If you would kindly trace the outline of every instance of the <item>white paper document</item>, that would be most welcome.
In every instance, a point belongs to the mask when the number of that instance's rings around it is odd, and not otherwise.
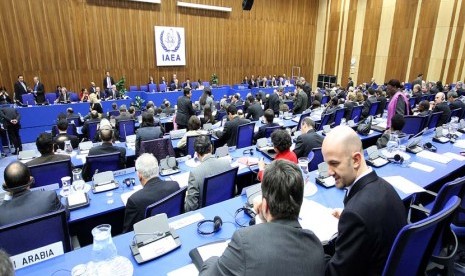
[[[199,272],[194,264],[190,263],[192,264],[187,265],[167,273],[167,276],[196,276],[200,273]]]
[[[205,219],[205,218],[202,214],[197,212],[198,213],[192,214],[194,215],[187,216],[177,220],[170,223],[169,224],[170,228],[177,230],[193,223],[195,223],[201,220]]]
[[[454,144],[454,146],[464,149],[465,149],[465,140],[463,139],[459,139],[461,140],[457,140]]]
[[[201,257],[204,261],[211,257],[216,256],[221,256],[227,247],[230,241],[231,240],[225,240],[227,241],[208,244],[197,248],[198,251]]]
[[[333,235],[338,232],[338,220],[332,214],[332,209],[326,207],[314,201],[310,200],[304,198],[301,208],[299,216],[299,222],[303,228],[313,231],[316,236],[322,241],[326,241],[330,240]]]
[[[72,206],[81,204],[86,203],[87,199],[84,192],[72,192],[68,197],[68,202],[69,206]]]
[[[441,155],[446,156],[453,159],[460,161],[465,161],[465,157],[461,155],[455,153],[449,152],[447,152]]]
[[[422,151],[417,154],[418,158],[419,157],[427,159],[441,163],[446,164],[453,160],[452,159],[452,158],[436,153],[425,150]]]
[[[128,199],[130,196],[139,190],[140,190],[144,187],[141,185],[136,185],[138,186],[134,186],[133,190],[130,191],[125,193],[121,194],[121,197],[120,195],[122,201],[125,206],[126,206]]]
[[[411,194],[425,191],[425,189],[405,178],[401,176],[390,176],[386,177],[383,177],[386,181],[390,183],[393,187],[401,191],[406,194]]]
[[[180,173],[172,175],[169,178],[173,181],[179,182],[178,183],[180,188],[187,187],[188,185],[189,176],[190,172],[183,172],[185,173]]]
[[[414,168],[427,172],[432,172],[434,169],[434,167],[426,165],[425,165],[417,162],[414,162],[410,163],[409,167]]]

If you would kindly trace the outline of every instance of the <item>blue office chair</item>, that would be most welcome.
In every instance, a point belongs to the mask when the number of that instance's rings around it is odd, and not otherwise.
[[[455,195],[445,204],[444,208],[437,213],[415,223],[408,224],[401,229],[394,242],[384,268],[383,275],[395,276],[399,275],[419,275],[424,274],[428,263],[432,255],[434,249],[442,234],[451,221],[455,210],[459,207],[460,199]]]
[[[271,135],[275,130],[283,128],[280,126],[275,126],[273,127],[266,127],[265,130],[265,138],[267,138],[271,137]]]
[[[235,190],[235,184],[237,175],[238,167],[234,168],[219,174],[205,178],[203,186],[202,199],[202,208],[216,203],[224,201],[233,197]]]
[[[147,92],[158,92],[157,87],[157,85],[155,84],[150,84],[149,83],[148,88],[149,91]]]
[[[378,111],[378,108],[380,103],[378,100],[377,102],[373,102],[370,104],[369,115],[374,116],[376,116]]]
[[[126,136],[135,134],[135,121],[131,119],[132,120],[122,120],[118,122],[118,128],[119,140],[122,142],[126,140]]]
[[[308,170],[311,171],[318,169],[318,165],[323,162],[324,162],[324,159],[322,154],[321,147],[317,148],[315,148],[309,153],[308,158],[310,161],[308,165]]]
[[[331,97],[326,95],[324,96],[323,96],[320,104],[323,105],[329,102],[330,98]]]
[[[55,161],[41,164],[33,165],[29,166],[31,174],[34,178],[34,184],[32,188],[39,187],[51,184],[58,183],[61,189],[62,184],[61,182],[61,178],[67,176],[72,176],[72,166],[70,158],[69,160]]]
[[[32,106],[36,105],[35,99],[33,94],[23,94],[22,97],[22,103],[28,105],[32,105]]]
[[[72,135],[76,135],[77,137],[77,128],[75,124],[72,124],[68,123],[67,134]],[[54,136],[58,135],[59,131],[57,125],[53,125],[52,130],[52,135]]]
[[[296,127],[296,129],[298,132],[301,128],[301,125],[304,118],[308,117],[312,114],[309,112],[304,112],[306,113],[302,113],[299,119],[299,121]]]
[[[141,141],[140,149],[139,153],[140,155],[144,153],[151,153],[155,156],[158,161],[158,162],[168,156],[174,157],[175,155],[174,149],[173,149],[171,141],[169,138],[158,138],[160,139],[155,139],[151,140]]]
[[[74,126],[79,127],[77,126],[82,126],[82,123],[79,117],[75,117],[71,118],[68,118],[67,120],[69,125],[70,124],[74,124]]]
[[[54,93],[46,93],[45,96],[46,102],[50,103],[48,104],[53,104],[56,99],[56,94]]]
[[[340,125],[341,121],[344,116],[345,112],[345,108],[340,108],[335,111],[334,120],[334,126],[336,126]]]
[[[172,194],[146,207],[145,218],[157,215],[157,214],[166,213],[168,218],[176,216],[182,213],[184,208],[185,196],[187,189],[187,185]]]
[[[166,84],[159,84],[159,91],[162,92],[166,92],[166,87],[167,89]]]
[[[70,101],[73,102],[78,102],[80,101],[79,97],[77,93],[71,92],[70,95]]]
[[[120,115],[120,111],[118,110],[112,110],[108,112],[108,115],[111,117],[116,117]]]
[[[124,168],[120,164],[120,152],[116,152],[112,153],[106,154],[87,156],[86,161],[83,172],[83,176],[86,181],[90,181],[95,173],[96,172],[115,171]]]
[[[449,118],[448,121],[449,122],[452,117],[455,117],[453,116],[460,118],[458,119],[462,118],[462,109],[460,108],[455,109],[451,110],[451,113]]]
[[[236,148],[238,149],[250,146],[254,145],[253,144],[253,138],[254,132],[255,122],[250,122],[252,123],[249,123],[238,126],[237,133]]]
[[[363,106],[361,105],[357,106],[355,106],[353,107],[350,119],[354,121],[354,123],[358,123],[362,115]]]
[[[223,117],[227,115],[226,113],[227,112],[223,110],[219,110],[217,113],[216,118],[217,121],[222,121]]]
[[[148,85],[144,84],[141,84],[140,87],[140,91],[146,92],[150,91],[148,89]]]
[[[206,87],[210,87],[210,83],[206,81],[201,83],[204,85],[202,86]]]
[[[129,87],[129,91],[138,91],[139,90],[137,85],[132,85]]]
[[[97,129],[99,122],[92,122],[88,124],[87,140],[88,139],[90,141],[94,141],[96,137],[97,131]]]
[[[285,104],[287,104],[289,108],[290,111],[292,111],[294,107],[294,102],[292,101],[285,101]]]
[[[319,131],[323,130],[323,127],[328,124],[329,124],[329,122],[331,118],[334,114],[332,113],[326,113],[328,114],[324,114],[316,130]]]
[[[437,127],[437,126],[439,119],[442,115],[443,111],[439,111],[439,112],[432,113],[429,118],[427,124],[428,129],[431,129]]]
[[[405,124],[402,130],[403,133],[415,135],[422,131],[424,129],[427,118],[426,116],[404,115]]]
[[[199,83],[197,82],[193,82],[191,83],[192,89],[197,89],[199,85]]]
[[[35,217],[0,227],[0,240],[1,248],[7,252],[11,256],[17,255],[35,249],[58,242],[62,242],[63,250],[64,252],[68,252],[72,250],[67,221],[65,208],[57,211],[44,215]]]
[[[413,110],[414,109],[416,105],[417,99],[416,97],[411,97],[410,99],[409,97],[409,102],[410,110]]]
[[[186,146],[187,152],[187,154],[193,157],[195,153],[194,143],[196,138],[202,135],[196,135],[194,136],[187,136]],[[212,136],[210,133],[208,136],[211,142],[211,138]]]

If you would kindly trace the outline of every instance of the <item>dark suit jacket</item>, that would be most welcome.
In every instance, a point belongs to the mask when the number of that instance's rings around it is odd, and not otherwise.
[[[272,109],[274,111],[275,115],[278,114],[279,114],[279,110],[280,102],[281,102],[278,94],[276,93],[272,93],[269,98],[268,101],[268,108]]]
[[[247,109],[247,114],[246,119],[248,119],[253,118],[250,120],[254,121],[258,121],[259,120],[262,115],[263,117],[264,112],[259,102],[254,102],[254,104],[249,106]]]
[[[70,135],[66,133],[61,133],[63,134],[58,134],[54,139],[54,144],[55,142],[56,146],[62,150],[64,150],[64,147],[65,141],[71,141],[71,144],[73,148],[74,149],[78,148],[79,144],[79,139],[78,137],[74,135]]]
[[[7,107],[3,107],[0,112],[0,117],[5,125],[7,127],[12,126],[11,122],[10,121],[14,119],[16,119],[18,122],[17,126],[18,125],[19,127],[19,122],[21,117],[19,112],[14,108],[13,107],[5,106]]]
[[[114,146],[112,144],[106,143],[102,143],[101,145],[94,147],[89,150],[89,152],[88,156],[107,154],[116,152],[120,152],[120,167],[123,168],[125,167],[126,159],[126,148],[122,147]]]
[[[155,126],[157,127],[142,127],[137,130],[136,135],[135,152],[137,157],[139,155],[140,145],[141,145],[141,141],[144,141],[156,139],[163,137],[163,132],[160,126]]]
[[[272,127],[279,126],[279,124],[277,123],[268,123],[270,124],[265,124],[259,127],[258,131],[254,134],[254,139],[255,141],[261,138],[264,138],[265,136],[265,132],[267,127]]]
[[[56,154],[52,153],[54,154],[48,154],[42,155],[39,157],[35,158],[30,161],[27,162],[26,165],[29,166],[35,165],[52,162],[66,160],[70,160],[70,156],[69,155],[61,154]]]
[[[89,129],[89,124],[95,122],[100,122],[100,119],[98,118],[94,119],[92,119],[85,121],[81,130],[81,131],[84,136],[87,136]],[[94,138],[93,136],[92,139]]]
[[[177,101],[177,107],[178,107],[176,115],[176,123],[180,125],[187,126],[189,118],[193,115],[195,115],[195,111],[192,106],[192,103],[189,97],[185,96],[180,96]]]
[[[38,83],[37,85],[34,85],[33,91],[36,91],[36,97],[35,99],[37,103],[41,103],[45,102],[45,89],[43,83],[39,82]]]
[[[448,106],[447,102],[442,102],[438,104],[437,103],[432,113],[441,111],[443,112],[438,121],[437,127],[438,126],[442,126],[442,125],[447,123],[449,119],[451,111],[450,107]]]
[[[304,112],[307,108],[308,104],[308,97],[306,93],[302,91],[300,91],[296,93],[296,95],[294,103],[293,114],[300,114]]]
[[[379,101],[380,102],[377,110],[377,114],[382,114],[383,111],[384,113],[384,110],[387,104],[387,100],[386,97],[382,96],[378,97],[377,96],[377,101]]]
[[[462,113],[459,115],[463,115],[463,112],[465,112],[465,102],[464,104],[461,100],[457,99],[455,100],[449,104],[450,109],[453,110],[459,108],[463,109],[462,110]],[[462,118],[462,116],[458,117],[461,118]]]
[[[115,95],[113,95],[113,91],[111,91],[113,90],[109,91],[105,94],[105,98],[108,99],[119,99],[121,97],[119,91],[117,90],[115,91]]]
[[[64,208],[59,199],[55,191],[33,191],[27,190],[25,191],[13,196],[12,200],[4,201],[0,207],[0,226],[1,226],[27,219],[37,216],[46,214]]]
[[[22,102],[22,96],[23,94],[27,94],[28,92],[22,85],[19,81],[16,81],[14,85],[15,99],[18,101]],[[24,82],[23,82],[26,87],[27,89],[27,84]]]
[[[368,99],[364,101],[362,111],[362,115],[360,119],[362,120],[368,117],[369,115],[369,114],[371,103],[376,102],[377,100],[376,96],[370,96],[367,98]]]
[[[60,93],[58,98],[58,102],[70,102],[70,95],[72,95],[68,92],[66,92],[66,99],[63,93]]]
[[[323,137],[317,133],[313,129],[308,131],[308,132],[297,137],[295,145],[294,153],[296,154],[298,158],[303,157],[307,157],[310,152],[315,148],[322,147]]]
[[[376,173],[373,171],[353,184],[349,194],[345,201],[345,207],[340,217],[338,225],[338,236],[336,240],[336,248],[335,253],[329,261],[326,268],[326,275],[381,275],[386,261],[394,241],[401,228],[406,225],[407,220],[405,206],[392,186],[383,179],[378,177]]]
[[[227,143],[228,147],[235,146],[236,146],[237,141],[238,127],[243,124],[250,123],[250,120],[241,118],[237,116],[232,120],[225,123],[222,133],[218,133],[217,135],[219,139],[217,140],[216,145],[221,146],[222,146]]]
[[[236,230],[228,246],[221,257],[212,257],[205,261],[199,275],[203,276],[208,275],[323,275],[324,271],[324,260],[322,246],[317,237],[309,230],[302,229],[298,221],[290,220],[275,220],[273,221],[243,228]]]
[[[351,119],[353,108],[358,105],[355,102],[351,101],[346,101],[344,104],[345,110],[346,108],[344,117],[348,122]]]
[[[103,80],[103,85],[102,89],[105,90],[106,90],[108,86],[107,77],[105,76]],[[115,82],[113,78],[114,77],[110,77],[110,85],[111,85],[115,84]]]
[[[142,189],[130,196],[126,204],[124,221],[123,232],[127,232],[132,230],[134,224],[144,219],[145,215],[146,207],[150,205],[179,190],[179,184],[174,181],[164,181],[157,177],[151,179],[146,183]]]

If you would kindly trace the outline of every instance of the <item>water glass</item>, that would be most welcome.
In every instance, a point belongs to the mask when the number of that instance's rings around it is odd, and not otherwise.
[[[70,176],[66,176],[61,178],[62,184],[62,196],[67,197],[68,197],[70,193],[71,182],[71,178]]]
[[[111,231],[111,225],[107,224],[99,225],[92,229],[93,240],[92,255],[92,259],[97,262],[100,261],[108,260],[113,258],[117,255],[117,251],[115,246],[112,240]]]
[[[308,169],[309,159],[305,157],[302,157],[298,159],[298,164],[304,175],[308,174]]]

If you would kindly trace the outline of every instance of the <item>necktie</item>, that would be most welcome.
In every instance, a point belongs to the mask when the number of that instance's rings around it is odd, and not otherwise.
[[[345,206],[348,200],[348,190],[346,190],[343,202],[343,203]]]

